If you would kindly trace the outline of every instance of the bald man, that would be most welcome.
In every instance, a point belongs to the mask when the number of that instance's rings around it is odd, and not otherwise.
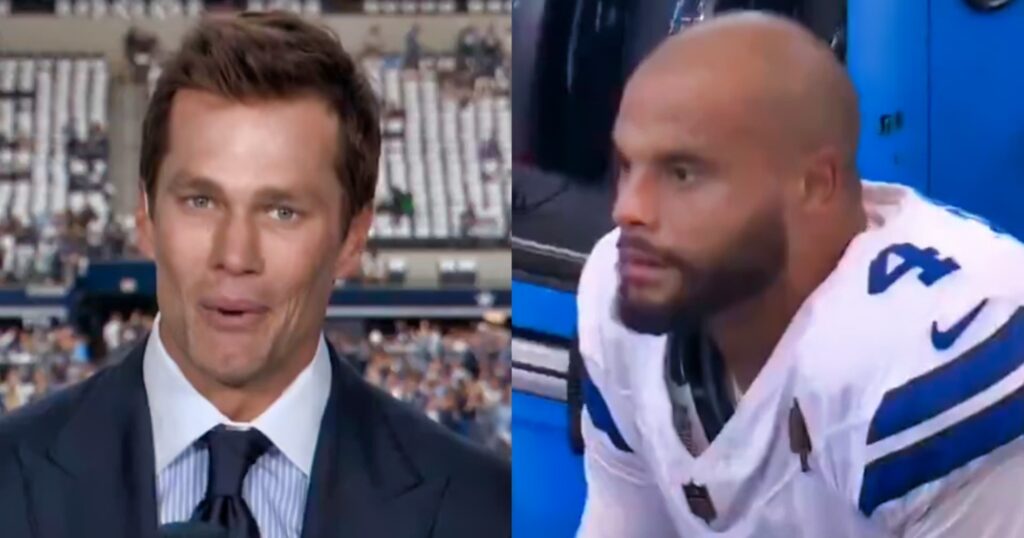
[[[639,67],[626,87],[613,135],[619,169],[614,214],[618,227],[598,242],[583,271],[578,293],[580,349],[589,378],[584,381],[587,501],[579,532],[580,537],[858,538],[862,537],[999,538],[1024,536],[1024,511],[1019,491],[1024,475],[1024,247],[975,218],[934,203],[902,186],[860,181],[855,163],[859,127],[856,94],[848,77],[826,46],[796,25],[767,15],[749,13],[719,17],[670,38]]]

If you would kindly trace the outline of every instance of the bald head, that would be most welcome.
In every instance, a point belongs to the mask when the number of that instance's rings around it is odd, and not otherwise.
[[[628,107],[632,91],[639,100],[651,98],[650,92],[661,88],[662,99],[686,95],[706,100],[709,107],[721,106],[724,118],[736,117],[759,130],[775,147],[770,148],[788,159],[826,148],[839,153],[849,179],[857,180],[855,165],[859,127],[857,97],[851,80],[828,46],[805,28],[787,19],[759,12],[749,11],[723,15],[695,25],[668,39],[645,60],[629,83],[623,105]]]
[[[851,237],[861,230],[864,216],[855,164],[858,134],[857,99],[850,80],[829,49],[812,34],[785,19],[751,12],[722,16],[689,28],[662,44],[636,71],[624,91],[613,135],[619,166],[613,217],[620,228],[618,319],[633,330],[663,333],[682,319],[706,320],[750,304],[788,305],[797,303],[826,276]]]

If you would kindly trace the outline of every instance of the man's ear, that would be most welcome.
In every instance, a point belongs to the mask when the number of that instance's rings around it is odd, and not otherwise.
[[[374,212],[372,205],[368,204],[353,217],[348,227],[344,243],[335,261],[334,268],[334,279],[347,279],[358,273],[361,265],[362,254],[365,249],[370,229],[373,222]]]
[[[802,181],[801,195],[804,208],[815,209],[831,205],[840,194],[843,186],[841,155],[835,149],[827,148],[816,153],[808,162]]]
[[[134,217],[137,234],[137,249],[148,258],[154,259],[155,253],[153,238],[152,219],[149,206],[149,199],[142,181],[139,182],[138,202],[135,210]]]

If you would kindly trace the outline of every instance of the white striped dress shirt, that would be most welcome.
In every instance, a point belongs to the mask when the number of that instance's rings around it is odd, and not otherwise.
[[[158,315],[146,348],[143,367],[145,384],[153,428],[157,483],[156,495],[159,520],[161,524],[188,520],[205,495],[208,478],[208,451],[196,443],[200,437],[219,423],[238,428],[256,427],[273,442],[274,446],[254,463],[244,479],[242,493],[261,531],[262,538],[299,538],[321,418],[330,392],[331,368],[325,341],[322,336],[314,358],[285,391],[264,413],[250,423],[233,423],[195,390],[169,355],[160,338]]]

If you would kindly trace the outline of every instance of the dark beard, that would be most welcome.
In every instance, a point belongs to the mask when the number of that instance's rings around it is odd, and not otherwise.
[[[726,309],[762,293],[779,278],[785,263],[787,244],[781,216],[758,219],[749,226],[728,251],[729,255],[709,269],[699,269],[684,261],[668,255],[666,259],[683,274],[687,289],[682,295],[661,304],[647,304],[631,301],[620,283],[614,306],[614,317],[631,331],[651,335],[663,335],[681,327],[692,327],[703,325],[706,320]]]
[[[621,285],[615,300],[615,317],[619,323],[634,332],[650,335],[661,335],[669,333],[675,328],[691,324],[694,320],[688,320],[686,314],[672,305],[645,305],[631,302],[623,296]]]

